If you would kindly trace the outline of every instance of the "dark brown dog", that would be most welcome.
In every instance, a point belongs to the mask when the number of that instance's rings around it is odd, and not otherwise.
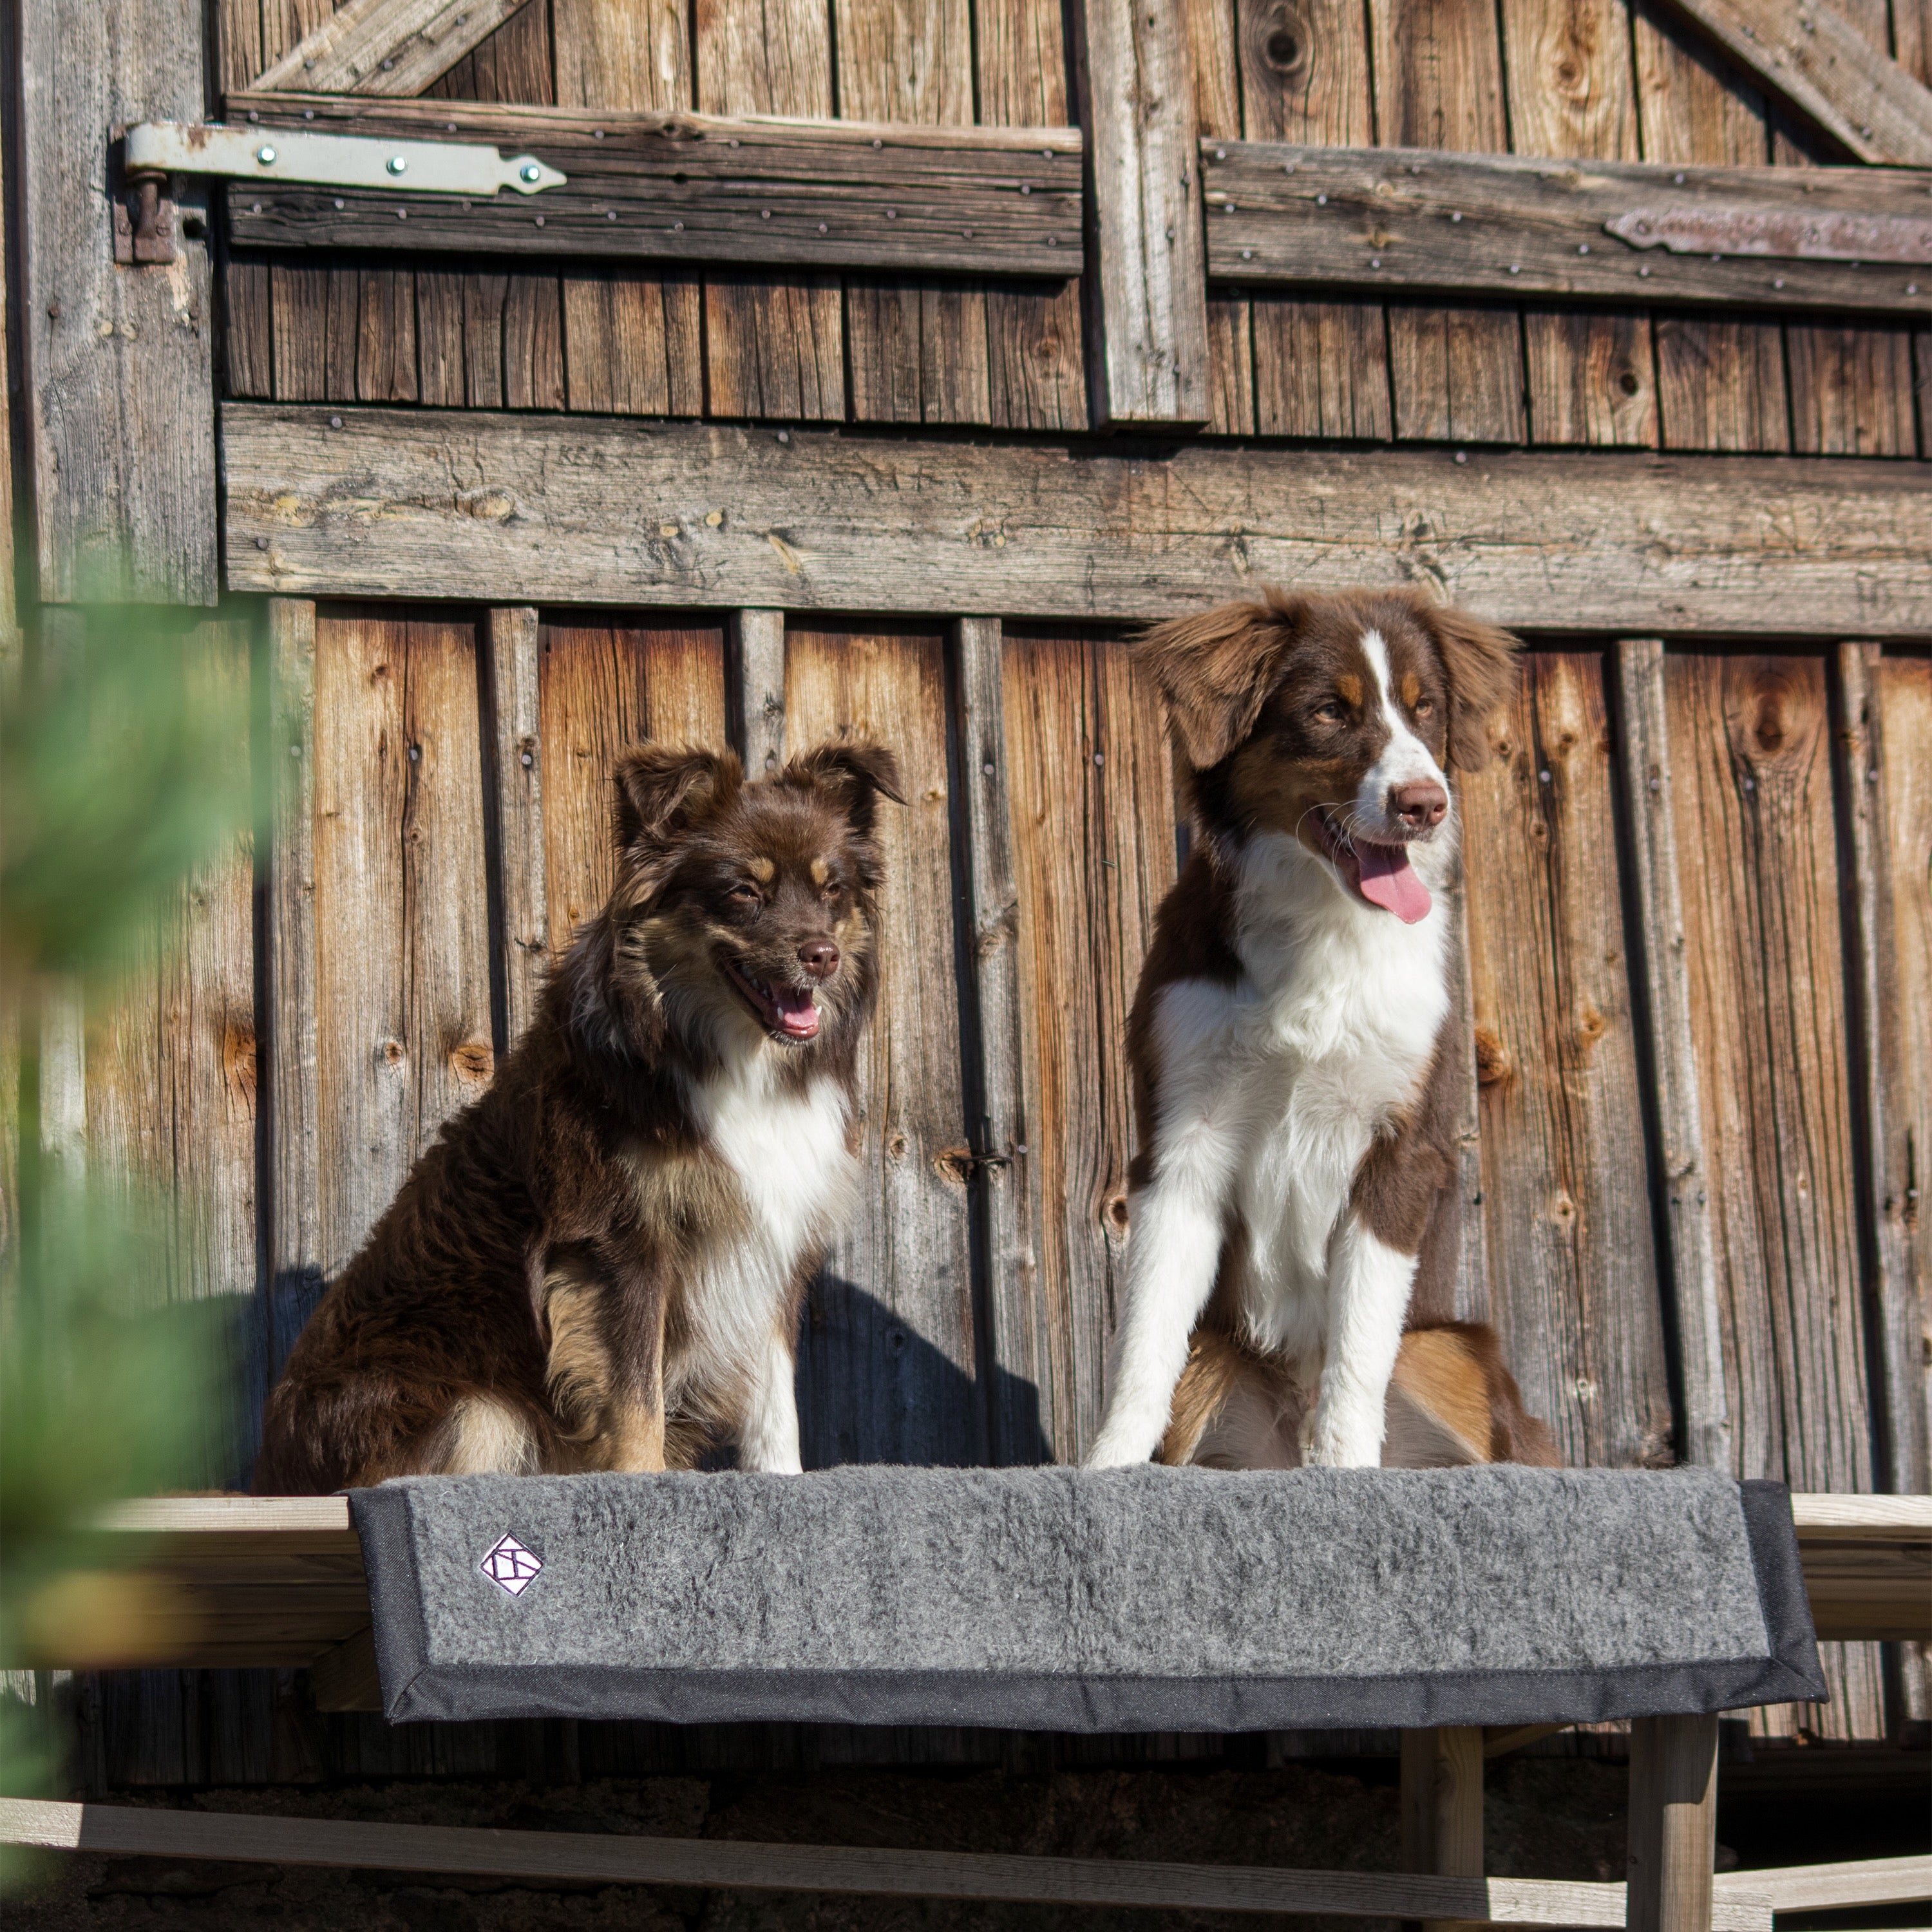
[[[1139,1148],[1132,1168],[1127,1291],[1103,1425],[1088,1461],[1102,1466],[1160,1458],[1273,1464],[1555,1460],[1546,1429],[1527,1415],[1492,1334],[1468,1326],[1404,1332],[1420,1249],[1454,1168],[1456,1082],[1448,1033],[1455,942],[1438,896],[1456,873],[1458,824],[1448,772],[1484,761],[1485,722],[1514,686],[1513,638],[1413,592],[1360,592],[1234,604],[1156,628],[1137,649],[1161,688],[1186,764],[1196,848],[1160,912],[1128,1028]]]
[[[619,880],[607,907],[580,931],[529,1030],[483,1097],[448,1124],[308,1324],[267,1406],[257,1492],[320,1492],[406,1473],[656,1469],[688,1466],[712,1442],[735,1441],[741,1467],[790,1472],[800,1467],[794,1383],[796,1325],[805,1287],[839,1224],[857,1177],[852,1095],[856,1048],[876,998],[875,926],[882,862],[872,835],[877,796],[901,797],[892,754],[870,743],[832,743],[805,754],[768,779],[746,784],[735,756],[650,746],[628,752],[616,767]]]

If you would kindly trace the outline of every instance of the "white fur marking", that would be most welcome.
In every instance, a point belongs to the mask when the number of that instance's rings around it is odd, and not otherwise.
[[[1316,1408],[1305,1424],[1306,1463],[1340,1467],[1374,1467],[1381,1462],[1388,1386],[1396,1358],[1418,1258],[1385,1244],[1352,1215],[1338,1231],[1330,1288],[1329,1344]]]
[[[1360,641],[1375,678],[1383,722],[1390,734],[1388,744],[1365,774],[1357,794],[1358,814],[1364,825],[1388,823],[1388,802],[1393,788],[1405,784],[1432,782],[1448,790],[1446,776],[1427,748],[1412,730],[1394,698],[1387,644],[1379,632],[1371,628],[1363,632]]]

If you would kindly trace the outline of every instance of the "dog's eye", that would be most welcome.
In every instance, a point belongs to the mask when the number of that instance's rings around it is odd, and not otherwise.
[[[1414,714],[1418,718],[1427,718],[1433,714],[1436,706],[1432,700],[1425,697],[1420,699],[1412,708]]]
[[[1317,719],[1327,722],[1340,722],[1345,718],[1345,708],[1338,699],[1330,698],[1316,706],[1314,714]]]
[[[740,882],[730,888],[728,896],[734,902],[742,904],[755,904],[760,901],[761,896],[756,887],[747,882]]]

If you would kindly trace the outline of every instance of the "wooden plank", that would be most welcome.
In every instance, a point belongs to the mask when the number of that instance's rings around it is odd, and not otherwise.
[[[1924,1345],[1932,1306],[1932,1224],[1920,1210],[1920,1168],[1932,1144],[1932,669],[1922,658],[1886,658],[1871,644],[1844,644],[1838,652],[1838,794],[1850,833],[1858,1102],[1864,1147],[1863,1216],[1876,1348],[1876,1372],[1881,1477],[1886,1487],[1919,1492],[1932,1488],[1932,1371]],[[1916,1648],[1897,1657],[1894,1718],[1932,1715],[1932,1661]],[[1932,1574],[1919,1594],[1920,1608],[1932,1602]],[[1924,1510],[1932,1531],[1932,1500]]]
[[[1778,1913],[1920,1902],[1932,1897],[1932,1857],[1918,1855],[1792,1867],[1732,1870],[1718,1876],[1714,1881],[1718,1896],[1749,1892],[1769,1901]]]
[[[733,614],[726,662],[727,706],[733,746],[739,751],[747,773],[754,777],[768,775],[785,760],[785,634],[784,613],[778,610],[745,610]]]
[[[1664,660],[1676,844],[1704,858],[1682,880],[1687,963],[1724,1330],[1727,1402],[1738,1473],[1778,1477],[1796,1487],[1865,1490],[1873,1487],[1868,1348],[1860,1275],[1838,864],[1823,662],[1814,657],[1694,656],[1672,651]],[[1876,1654],[1854,1650],[1825,1656],[1834,1701],[1805,1720],[1828,1736],[1882,1736],[1882,1702]]]
[[[254,83],[259,89],[408,97],[420,94],[492,34],[525,3],[525,0],[343,0],[343,3],[280,59],[266,68]]]
[[[327,1279],[348,1261],[446,1117],[482,1092],[494,1069],[476,637],[470,624],[405,616],[322,613],[316,624],[313,830],[317,1072],[319,1265]]]
[[[1672,8],[1710,37],[1774,97],[1862,162],[1911,166],[1932,165],[1932,94],[1833,6],[1804,0],[1668,0]]]
[[[560,105],[676,110],[689,108],[693,99],[692,61],[686,8],[670,0],[550,0],[556,95]]]
[[[1679,1422],[1683,1459],[1694,1466],[1726,1469],[1732,1466],[1732,1438],[1724,1370],[1724,1323],[1709,1190],[1676,838],[1676,782],[1671,754],[1662,645],[1655,640],[1624,640],[1616,646],[1616,671],[1625,812],[1630,824],[1638,956],[1642,976],[1641,1056],[1654,1113],[1669,1242],[1667,1282],[1675,1320],[1672,1337],[1682,1406]]]
[[[310,602],[276,598],[268,603],[269,710],[265,781],[271,807],[266,926],[268,1042],[268,1354],[262,1379],[272,1382],[322,1288],[325,1265],[320,1172],[321,1130],[317,992],[317,942],[314,845],[316,606]]]
[[[738,608],[859,609],[1145,620],[1222,600],[1270,580],[1326,587],[1427,578],[1490,620],[1546,629],[1630,629],[1910,636],[1932,626],[1932,490],[1921,466],[1742,458],[1324,452],[1189,446],[1151,456],[800,431],[234,404],[223,410],[230,587],[256,591]]]
[[[1623,1886],[1564,1881],[1460,1878],[933,1852],[374,1823],[70,1804],[11,1798],[0,1800],[0,1841],[92,1852],[369,1868],[766,1890],[818,1891],[920,1898],[998,1898],[1056,1905],[1103,1905],[1410,1918],[1455,1917],[1495,1923],[1576,1927],[1622,1927]],[[1728,1894],[1715,1905],[1712,1932],[1770,1932],[1770,1912],[1747,1896]]]
[[[208,243],[186,218],[206,211],[205,190],[194,182],[181,187],[176,262],[122,270],[112,263],[112,188],[118,188],[101,149],[110,127],[146,116],[199,120],[204,108],[200,0],[134,0],[110,11],[92,0],[48,0],[20,11],[17,65],[22,297],[20,328],[33,472],[35,552],[40,598],[212,604],[218,594],[211,277]]]
[[[1070,279],[1028,285],[996,282],[986,290],[988,420],[993,426],[1019,430],[1083,430],[1089,426],[1080,283]],[[986,126],[1056,126],[1070,120],[1064,28],[1060,0],[976,0],[974,8],[979,118]]]
[[[960,1059],[943,642],[938,636],[877,636],[794,631],[785,651],[785,730],[794,752],[848,733],[888,745],[898,758],[906,806],[882,805],[877,826],[886,875],[880,917],[879,1006],[862,1052],[859,1099],[866,1174],[856,1222],[840,1239],[812,1291],[800,1360],[801,1426],[808,1468],[848,1462],[974,1464],[986,1460],[985,1414],[974,1397],[976,1356],[969,1242],[970,1145]]]
[[[1082,124],[1090,141],[1088,219],[1096,256],[1087,273],[1093,419],[1096,427],[1143,423],[1201,424],[1208,419],[1209,385],[1206,286],[1198,144],[1185,26],[1175,8],[1143,10],[1136,0],[1082,0],[1070,14]]]
[[[544,775],[544,820],[548,940],[554,955],[567,947],[578,927],[604,904],[616,880],[613,845],[613,770],[618,755],[632,744],[648,740],[719,748],[727,738],[722,634],[716,628],[682,629],[580,620],[543,626],[539,660],[540,766]]]
[[[1794,451],[1802,454],[1909,457],[1916,451],[1911,332],[1904,327],[1838,326],[1816,324],[1786,329]],[[1932,276],[1918,284],[1923,291],[1932,291]]]
[[[473,200],[245,179],[226,189],[230,236],[240,247],[504,251],[523,257],[597,257],[829,268],[872,266],[899,272],[957,268],[964,259],[988,274],[1076,275],[1082,270],[1081,135],[1077,129],[937,128],[868,118],[788,121],[608,110],[250,94],[233,105],[258,115],[262,127],[296,126],[364,137],[460,138],[530,154],[566,172],[568,181],[532,197],[511,194]]]
[[[1496,13],[1478,0],[1370,0],[1369,10],[1378,140],[1386,146],[1500,154],[1508,146]],[[1406,303],[1391,304],[1388,314],[1390,380],[1397,437],[1520,443],[1527,436],[1520,324],[1511,309]]]
[[[1510,107],[1510,144],[1516,154],[1635,162],[1640,154],[1633,56],[1626,0],[1579,0],[1559,10],[1534,0],[1501,0],[1501,28]],[[1544,443],[1657,446],[1658,433],[1651,324],[1647,316],[1628,311],[1588,312],[1534,308],[1525,314],[1526,366],[1532,440]]]
[[[1003,632],[998,619],[963,619],[951,640],[954,763],[963,785],[970,1004],[968,1102],[974,1158],[974,1209],[985,1276],[982,1288],[990,1460],[1000,1465],[1030,1465],[1049,1460],[1051,1441],[1041,1413],[1041,1391],[1050,1385],[1051,1348],[1043,1323],[1035,1233],[1043,1210],[1029,1129],[1038,1097],[1029,1084],[1018,946],[1019,912],[1005,724]]]
[[[486,616],[487,682],[484,724],[495,836],[494,859],[501,905],[501,970],[506,1023],[500,1051],[519,1041],[535,1016],[549,956],[544,832],[542,742],[540,726],[538,616],[532,606],[493,608]]]
[[[706,283],[704,320],[708,408],[712,416],[842,421],[846,404],[841,290],[836,276],[816,273],[788,277],[713,276]],[[707,10],[696,41],[697,106],[707,114],[829,117],[833,112],[830,10],[826,0],[721,0]]]
[[[1612,763],[1600,656],[1594,652],[1532,656],[1514,706],[1492,724],[1492,761],[1463,782],[1471,963],[1482,1089],[1481,1156],[1492,1320],[1531,1411],[1549,1420],[1568,1462],[1658,1467],[1672,1461],[1673,1424],[1652,1238],[1643,1118],[1614,844],[1604,834],[1612,817]]]
[[[1790,434],[1782,334],[1775,322],[1762,319],[1681,314],[1658,317],[1654,322],[1660,440],[1664,448],[1779,452],[1788,447]],[[1632,11],[1644,158],[1652,162],[1758,166],[1769,160],[1769,138],[1761,98],[1736,86],[1730,66],[1660,0],[1639,0]]]
[[[1310,148],[1268,142],[1203,143],[1211,275],[1235,284],[1288,279],[1432,292],[1587,296],[1631,303],[1873,309],[1932,314],[1932,220],[1924,214],[1932,176],[1917,171],[1696,166],[1613,159],[1553,166],[1548,160],[1514,155],[1447,156],[1419,149]],[[1913,224],[1902,242],[1914,260],[1868,263],[1749,251],[1802,245],[1790,236],[1832,220]],[[1761,238],[1713,260],[1706,225],[1739,221]],[[1850,253],[1876,244],[1876,230],[1829,242]],[[1610,224],[1629,226],[1628,242]]]
[[[985,286],[976,280],[909,284],[902,272],[892,280],[848,278],[845,319],[852,416],[855,420],[925,422],[986,422],[991,411]],[[855,119],[937,127],[969,125],[974,119],[972,38],[966,0],[832,0],[840,113]],[[956,229],[950,267],[975,259]]]
[[[538,104],[555,103],[555,64],[550,28],[551,10],[548,5],[520,7],[476,47],[424,91],[428,94],[446,100],[481,100]]]
[[[1627,1923],[1631,1932],[1704,1932],[1713,1922],[1719,1720],[1714,1714],[1641,1718],[1632,1720],[1630,1735]]]
[[[1017,916],[1021,1086],[1040,1207],[1034,1238],[1036,1343],[1030,1377],[1038,1401],[1037,1430],[1054,1462],[1076,1462],[1098,1429],[1102,1406],[1104,1356],[1123,1291],[1128,1165],[1136,1142],[1122,1041],[1155,910],[1176,875],[1173,767],[1160,701],[1118,644],[1067,637],[1016,637],[1009,633],[1003,658],[1004,721]]]

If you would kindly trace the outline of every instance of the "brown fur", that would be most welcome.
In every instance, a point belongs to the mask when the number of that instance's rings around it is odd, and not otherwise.
[[[1137,1190],[1153,1180],[1160,1070],[1154,1024],[1161,994],[1180,980],[1238,982],[1236,866],[1245,842],[1262,831],[1281,831],[1326,856],[1312,820],[1326,804],[1349,797],[1389,740],[1372,695],[1376,682],[1360,640],[1364,629],[1379,631],[1408,724],[1444,771],[1476,770],[1487,760],[1486,724],[1514,686],[1514,638],[1412,590],[1306,596],[1271,590],[1258,602],[1229,604],[1151,630],[1136,648],[1162,690],[1180,750],[1198,842],[1160,911],[1128,1022],[1129,1058],[1139,1140],[1130,1174]],[[1390,1384],[1389,1458],[1554,1463],[1556,1446],[1545,1424],[1528,1415],[1492,1331],[1478,1325],[1414,1321]],[[1244,1342],[1230,1282],[1247,1234],[1228,1228],[1217,1284],[1194,1334],[1159,1456],[1166,1462],[1225,1459],[1229,1440],[1245,1439],[1270,1457],[1300,1454],[1295,1435],[1311,1394],[1296,1388],[1288,1364],[1259,1355]],[[1425,1252],[1438,1217],[1452,1211],[1460,1070],[1446,1029],[1415,1100],[1372,1144],[1355,1175],[1350,1207],[1376,1237],[1405,1253]]]
[[[742,1372],[690,1362],[688,1304],[705,1263],[742,1233],[747,1214],[737,1179],[693,1123],[686,1094],[730,1052],[771,1052],[786,1090],[827,1076],[851,1090],[856,1050],[876,996],[874,944],[882,861],[872,836],[876,796],[900,796],[892,754],[860,742],[820,746],[762,782],[745,784],[735,756],[651,745],[626,753],[615,772],[618,879],[608,905],[583,927],[548,987],[537,1017],[484,1096],[449,1121],[311,1317],[268,1401],[254,1485],[260,1492],[320,1492],[404,1473],[502,1467],[554,1471],[686,1466],[731,1430],[743,1400]],[[820,1030],[808,1042],[758,1046],[780,1027],[728,966],[767,986],[816,991]],[[805,1257],[782,1316],[788,1347],[814,1256]],[[668,1370],[685,1392],[679,1409],[665,1402]],[[821,981],[817,974],[831,945],[841,956]]]

